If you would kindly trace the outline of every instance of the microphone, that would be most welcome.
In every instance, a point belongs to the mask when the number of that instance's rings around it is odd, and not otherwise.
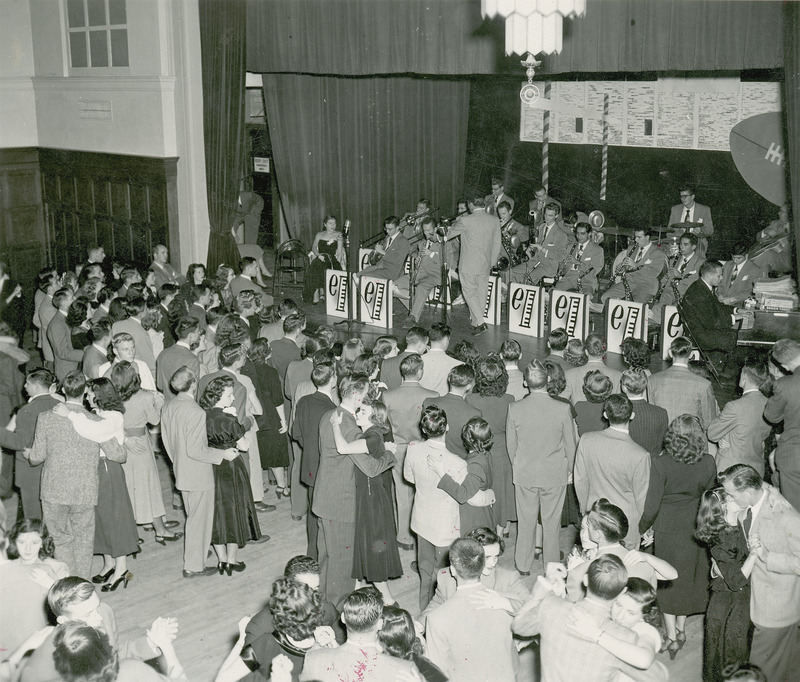
[[[348,219],[346,219],[343,224],[343,235],[346,239],[349,235],[349,232],[351,224],[351,221]]]

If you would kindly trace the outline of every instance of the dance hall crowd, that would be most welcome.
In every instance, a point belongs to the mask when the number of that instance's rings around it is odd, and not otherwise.
[[[311,327],[292,299],[274,303],[262,288],[258,263],[245,257],[238,270],[222,265],[213,280],[196,264],[183,277],[169,265],[165,247],[157,246],[149,270],[111,263],[95,248],[77,274],[41,271],[33,318],[41,362],[19,345],[18,288],[3,288],[0,335],[0,444],[4,449],[2,493],[19,492],[18,518],[0,518],[0,680],[44,681],[187,680],[174,649],[178,620],[159,616],[141,637],[124,639],[102,594],[133,585],[127,559],[140,551],[142,530],[162,545],[183,542],[182,580],[209,579],[208,590],[221,590],[248,568],[239,553],[248,544],[269,542],[261,527],[277,509],[264,501],[265,481],[289,500],[293,520],[305,520],[306,554],[293,557],[272,586],[267,607],[239,622],[239,637],[217,674],[216,680],[512,681],[520,677],[547,680],[663,680],[686,643],[686,617],[704,613],[702,680],[800,680],[800,477],[796,463],[800,429],[800,342],[781,339],[767,355],[744,358],[739,379],[740,396],[720,410],[705,366],[692,360],[692,344],[681,336],[671,344],[671,367],[651,374],[648,344],[632,338],[623,341],[624,372],[607,365],[602,335],[571,340],[562,328],[549,331],[546,356],[523,364],[521,344],[511,338],[487,354],[440,323],[409,328],[403,340],[381,335],[369,350],[357,336],[340,340],[332,326]],[[418,608],[402,609],[391,590],[408,568],[419,576]],[[513,569],[497,565],[513,535]],[[162,490],[172,490],[170,503],[182,521],[169,520]],[[92,576],[93,555],[103,556],[102,570]],[[162,449],[170,469],[157,467],[156,452]],[[403,567],[401,550],[416,559]]]

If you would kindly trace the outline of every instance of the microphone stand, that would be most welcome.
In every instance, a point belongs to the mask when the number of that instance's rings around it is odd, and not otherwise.
[[[441,260],[441,270],[440,301],[442,308],[442,324],[447,326],[448,322],[448,314],[447,309],[450,298],[449,282],[448,277],[447,254],[447,228],[442,233],[441,249],[442,247],[440,262]]]
[[[332,326],[346,325],[348,332],[352,332],[354,325],[362,325],[365,324],[357,320],[356,321],[353,307],[354,303],[354,287],[358,291],[358,287],[354,286],[353,279],[352,262],[353,260],[350,247],[350,220],[345,220],[343,227],[343,234],[345,246],[346,258],[346,265],[347,307],[347,319],[335,322]]]

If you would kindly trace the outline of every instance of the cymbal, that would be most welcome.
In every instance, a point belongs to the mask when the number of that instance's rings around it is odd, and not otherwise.
[[[604,227],[597,230],[596,231],[609,235],[622,236],[633,236],[633,230],[629,228],[617,227]]]
[[[681,222],[679,223],[675,223],[669,226],[671,228],[686,229],[690,229],[704,226],[702,222]]]

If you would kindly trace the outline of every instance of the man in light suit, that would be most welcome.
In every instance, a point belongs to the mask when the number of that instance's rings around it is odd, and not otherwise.
[[[187,279],[169,263],[169,253],[165,245],[158,244],[153,247],[153,260],[149,269],[155,274],[155,285],[156,289],[160,289],[163,284],[170,283],[181,286]]]
[[[572,367],[565,371],[566,386],[564,395],[571,399],[574,403],[584,399],[583,388],[583,383],[585,375],[597,369],[611,380],[614,392],[619,392],[619,382],[621,375],[620,371],[607,366],[603,359],[606,349],[604,338],[595,332],[588,334],[584,342],[584,348],[588,357],[587,363],[578,367]]]
[[[723,267],[721,280],[717,288],[716,294],[723,304],[735,306],[743,305],[745,300],[753,296],[753,285],[760,279],[764,278],[768,275],[763,268],[748,257],[746,244],[735,247],[730,260],[726,261]]]
[[[746,464],[752,467],[763,477],[765,466],[764,442],[771,432],[771,425],[764,420],[764,410],[767,404],[767,398],[758,388],[768,380],[767,367],[763,362],[749,359],[741,371],[739,386],[742,390],[742,395],[739,399],[730,401],[725,405],[721,413],[711,423],[708,427],[707,435],[709,440],[718,444],[718,450],[716,456],[717,469],[719,473],[735,464]]]
[[[492,193],[484,197],[484,202],[487,212],[491,215],[498,215],[498,209],[501,203],[506,202],[509,206],[508,211],[509,217],[513,212],[515,200],[505,193],[502,179],[493,176],[491,180]]]
[[[426,398],[439,398],[438,394],[422,387],[420,381],[423,375],[423,360],[419,355],[411,353],[400,363],[400,371],[403,381],[400,387],[386,392],[382,398],[388,410],[388,414],[397,448],[395,455],[397,463],[393,470],[397,508],[398,544],[404,549],[413,549],[413,539],[410,526],[413,489],[405,480],[403,476],[405,457],[408,444],[421,439],[420,424],[423,403]]]
[[[698,250],[704,258],[708,247],[708,239],[713,233],[713,223],[709,207],[695,202],[695,195],[694,190],[691,186],[685,185],[680,188],[680,204],[672,206],[668,223],[668,227],[681,223],[691,222],[696,223],[703,223],[699,226],[691,228],[690,232],[697,235],[699,239]]]
[[[78,368],[83,358],[83,350],[73,348],[71,341],[71,332],[66,320],[68,310],[74,298],[73,290],[66,288],[61,288],[53,296],[53,306],[56,311],[46,328],[46,336],[53,355],[54,373],[60,382],[68,373]]]
[[[214,480],[212,464],[219,464],[224,460],[233,461],[239,454],[235,447],[224,450],[209,447],[206,429],[206,413],[195,401],[197,386],[197,375],[187,367],[182,367],[173,374],[170,381],[171,389],[177,396],[166,402],[162,410],[161,427],[162,436],[166,450],[173,464],[177,489],[182,492],[186,515],[183,578],[192,578],[216,574],[216,566],[205,567],[206,556],[211,542],[214,511]]]
[[[773,348],[771,357],[790,374],[774,382],[773,393],[764,409],[764,418],[769,422],[775,424],[783,422],[783,432],[778,442],[775,458],[775,463],[780,475],[780,488],[783,495],[796,509],[800,510],[800,370],[800,344],[794,339],[780,339]]]
[[[422,387],[444,396],[447,392],[447,381],[450,370],[461,363],[447,353],[452,333],[450,327],[441,323],[434,323],[425,338],[431,347],[424,354],[420,353],[425,368],[421,382]],[[421,348],[421,342],[416,346]]]
[[[170,382],[176,371],[182,367],[188,367],[197,377],[201,376],[199,359],[191,349],[193,345],[199,342],[201,333],[198,320],[193,317],[182,317],[175,325],[175,332],[178,338],[175,344],[161,352],[156,360],[156,383],[158,390],[162,392],[167,400],[176,396],[171,387]]]
[[[448,232],[448,240],[460,236],[461,242],[459,265],[459,276],[465,301],[469,309],[473,334],[484,332],[487,327],[483,322],[488,286],[488,280],[491,268],[496,264],[501,248],[500,222],[486,211],[484,198],[476,195],[469,204],[470,214],[459,217]]]
[[[760,476],[753,468],[743,464],[737,464],[720,473],[719,478],[729,499],[747,513],[742,515],[741,527],[750,549],[757,557],[751,575],[750,617],[755,627],[749,661],[759,666],[769,681],[798,680],[797,662],[800,657],[800,523],[800,514],[773,488],[764,484]]]
[[[698,251],[698,239],[696,235],[688,233],[681,236],[679,243],[679,253],[668,260],[668,268],[661,277],[659,285],[662,289],[660,296],[649,309],[650,320],[660,324],[661,320],[661,311],[665,305],[675,305],[675,294],[677,290],[678,300],[682,300],[689,286],[699,278],[700,268],[705,261],[704,256]]]
[[[649,235],[645,229],[634,229],[634,236],[635,243],[630,256],[626,255],[619,265],[623,270],[631,292],[632,300],[641,303],[646,303],[658,290],[658,279],[666,264],[666,255],[657,245],[652,243]],[[615,283],[601,295],[601,304],[610,299],[624,299],[626,295],[624,283],[620,275],[619,281]],[[598,309],[595,303],[593,310],[601,312],[602,306]]]
[[[107,352],[111,341],[111,322],[104,318],[92,324],[90,332],[92,341],[92,344],[84,349],[81,368],[85,376],[90,379],[96,379],[100,377],[99,368],[108,362]]]
[[[556,204],[550,204],[545,207],[544,222],[539,226],[535,243],[529,246],[531,262],[521,264],[512,270],[512,280],[516,282],[525,282],[529,277],[531,284],[538,285],[544,277],[552,278],[556,276],[559,264],[566,258],[569,246],[567,234],[558,226],[557,221],[560,215],[560,207]],[[532,264],[533,270],[528,269]]]
[[[338,408],[324,415],[320,422],[320,463],[313,497],[312,510],[319,519],[318,551],[321,568],[322,584],[321,591],[326,600],[338,606],[341,602],[355,587],[355,581],[352,577],[353,551],[355,532],[356,501],[355,496],[355,471],[357,466],[367,477],[373,477],[393,466],[395,461],[393,453],[387,451],[379,460],[367,454],[342,456],[337,451],[330,417],[336,415],[341,421],[341,433],[349,443],[360,436],[361,432],[356,423],[355,414],[367,394],[369,385],[366,378],[353,379],[343,378],[340,388],[341,403]]]
[[[604,252],[601,246],[594,242],[591,238],[592,227],[586,223],[577,223],[574,229],[576,242],[571,247],[565,261],[565,273],[558,281],[555,286],[556,290],[573,291],[578,291],[578,279],[581,283],[580,292],[586,294],[591,298],[598,286],[597,278],[604,266]]]
[[[468,404],[465,399],[466,395],[475,387],[475,375],[473,369],[465,364],[458,364],[448,373],[448,392],[440,397],[428,397],[424,399],[422,405],[423,409],[433,404],[444,410],[447,415],[448,429],[446,440],[446,445],[448,450],[466,460],[468,455],[461,437],[461,431],[470,419],[474,417],[482,417],[480,410]]]
[[[620,381],[621,392],[628,397],[633,406],[633,413],[629,425],[629,435],[634,442],[647,450],[652,457],[658,456],[662,451],[663,441],[669,426],[669,418],[666,410],[647,401],[648,379],[644,371],[639,368],[629,368],[623,372]]]
[[[629,521],[629,532],[625,539],[625,548],[637,550],[640,540],[638,528],[643,511],[649,484],[651,460],[649,452],[633,441],[628,431],[629,423],[633,415],[633,405],[627,397],[614,393],[605,401],[604,414],[609,422],[609,429],[585,433],[578,443],[574,467],[574,480],[576,495],[584,514],[598,498],[605,498],[622,509]]]
[[[688,364],[692,349],[692,343],[684,336],[675,338],[670,347],[669,353],[672,360],[672,366],[651,376],[649,380],[650,401],[667,410],[670,423],[677,417],[685,413],[698,417],[704,430],[717,416],[719,412],[718,406],[711,383],[706,379],[690,371]]]
[[[521,575],[529,575],[534,558],[536,526],[540,511],[543,534],[542,544],[544,565],[552,561],[559,561],[559,528],[569,475],[573,467],[577,437],[577,431],[569,404],[549,397],[546,390],[548,375],[539,362],[532,362],[525,368],[525,381],[530,392],[524,399],[509,406],[506,429],[507,445],[512,465],[513,479],[519,522],[515,559],[516,566]]]
[[[449,679],[461,682],[483,682],[487,680],[515,680],[519,659],[514,648],[511,627],[512,616],[507,610],[484,608],[484,601],[498,596],[482,584],[481,578],[486,562],[483,546],[472,538],[460,538],[454,541],[450,549],[450,570],[458,585],[456,593],[444,604],[428,615],[426,633],[427,653],[433,663],[439,666]]]
[[[427,353],[428,349],[429,338],[427,330],[418,326],[409,329],[405,338],[405,350],[397,355],[393,357],[385,359],[381,366],[380,375],[381,381],[386,384],[387,388],[391,390],[398,388],[403,381],[400,372],[400,365],[404,359],[413,353],[422,357]]]
[[[385,279],[393,281],[397,281],[404,272],[405,261],[409,254],[411,249],[409,242],[400,232],[399,225],[399,219],[395,216],[389,216],[384,221],[384,227],[387,237],[375,247],[375,252],[381,255],[380,261],[363,269],[358,275]]]
[[[309,650],[305,657],[302,671],[299,678],[302,682],[387,682],[391,680],[410,682],[421,680],[416,667],[412,662],[390,656],[382,652],[376,635],[382,626],[383,602],[379,592],[372,586],[353,591],[344,602],[341,617],[347,631],[347,642],[335,648],[321,648]]]
[[[156,376],[156,364],[153,346],[148,333],[142,325],[142,317],[146,308],[146,303],[143,297],[138,296],[127,301],[125,307],[129,315],[127,319],[115,322],[112,327],[113,336],[123,332],[130,334],[133,338],[135,343],[136,359],[142,360],[148,367],[152,375]]]
[[[485,607],[501,609],[512,615],[529,599],[530,592],[517,572],[498,566],[498,562],[505,549],[503,540],[490,528],[476,528],[467,533],[465,537],[473,539],[480,543],[484,550],[485,564],[480,579],[481,584],[495,594],[484,593],[487,597],[484,603]],[[432,600],[420,615],[420,621],[424,625],[430,613],[446,602],[456,593],[457,583],[451,572],[446,568],[439,570],[436,580],[436,591]]]

